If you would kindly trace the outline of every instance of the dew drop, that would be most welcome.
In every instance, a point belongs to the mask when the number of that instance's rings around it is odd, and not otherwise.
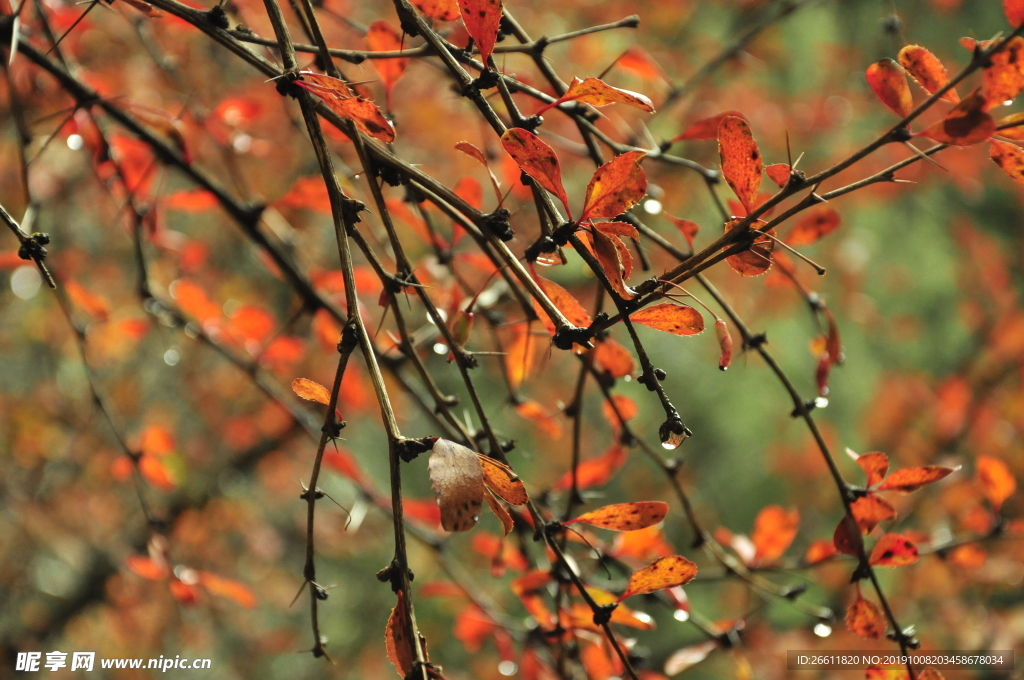
[[[673,450],[677,448],[679,444],[670,439],[662,442],[662,447],[667,450]]]

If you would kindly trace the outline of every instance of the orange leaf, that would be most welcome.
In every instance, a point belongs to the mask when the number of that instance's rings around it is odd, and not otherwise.
[[[918,560],[919,554],[917,546],[907,537],[899,534],[888,533],[882,536],[876,543],[870,555],[869,562],[872,566],[889,567],[898,567],[910,565]]]
[[[985,68],[983,72],[983,91],[986,103],[985,108],[990,109],[1002,105],[1008,101],[1012,101],[1024,88],[1024,39],[1018,36],[1011,39],[1004,48],[990,58],[991,65]]]
[[[482,471],[484,484],[503,500],[512,505],[523,505],[527,503],[529,498],[524,486],[512,469],[488,456],[476,453]]]
[[[969,146],[989,139],[996,131],[995,121],[991,115],[984,110],[985,100],[981,95],[980,90],[976,90],[951,110],[946,117],[914,136],[923,136],[941,143],[960,146]]]
[[[620,426],[620,420],[627,421],[631,420],[639,414],[639,409],[635,401],[625,395],[615,394],[611,396],[610,401],[606,399],[602,404],[602,413],[605,419],[617,430]]]
[[[886,623],[882,611],[877,605],[861,597],[859,592],[857,598],[847,611],[845,620],[847,628],[858,636],[871,639],[880,639],[886,632]]]
[[[331,206],[328,192],[322,177],[318,176],[299,177],[290,190],[274,203],[278,207],[285,207],[308,210],[326,214],[331,214]]]
[[[633,573],[628,582],[626,590],[619,598],[620,602],[633,595],[649,593],[666,588],[684,585],[694,578],[697,572],[697,565],[682,556],[672,555],[657,560],[645,568]]]
[[[867,477],[867,486],[870,487],[874,486],[883,480],[888,472],[889,466],[888,458],[886,454],[879,452],[871,452],[858,456],[855,460],[856,464],[863,470]]]
[[[747,123],[744,119],[734,116],[726,116],[722,120],[718,130],[718,142],[723,176],[743,205],[749,213],[754,207],[753,201],[758,192],[762,180],[763,162],[760,152]]]
[[[507,510],[498,502],[493,492],[488,489],[484,496],[489,507],[502,524],[504,533],[506,536],[514,529],[514,520]]]
[[[907,45],[901,49],[898,55],[898,61],[915,80],[930,94],[934,93],[948,83],[949,79],[946,69],[939,59],[925,48],[918,45]],[[952,103],[958,103],[960,100],[954,89],[950,89],[941,98]]]
[[[144,430],[140,439],[139,447],[144,455],[160,456],[169,454],[173,452],[175,448],[175,442],[173,434],[165,428],[159,425],[153,425],[148,427]]]
[[[578,489],[586,489],[606,484],[624,464],[628,455],[628,450],[621,444],[616,442],[604,453],[596,457],[581,461],[576,469],[576,483]],[[559,479],[554,488],[561,490],[567,490],[571,488],[573,479],[572,473],[570,469]]]
[[[883,499],[872,493],[868,494],[854,501],[851,505],[851,511],[862,533],[869,533],[879,522],[896,518],[896,512],[892,505]]]
[[[605,275],[612,290],[621,298],[627,300],[633,299],[636,294],[624,281],[624,269],[619,250],[616,246],[617,236],[610,236],[603,231],[595,228],[590,234],[593,244],[593,251]]]
[[[257,597],[249,587],[242,583],[210,572],[198,571],[200,585],[206,588],[211,594],[225,598],[245,608],[252,609],[256,607],[258,603]]]
[[[170,575],[170,571],[166,564],[161,564],[149,558],[136,555],[131,555],[126,560],[126,565],[129,570],[138,575],[149,580],[162,580]]]
[[[650,99],[639,93],[613,87],[599,79],[590,77],[583,80],[574,77],[565,93],[552,103],[548,104],[538,111],[538,115],[564,102],[577,101],[599,107],[615,103],[621,103],[650,112],[654,111],[653,105]]]
[[[519,128],[508,128],[501,138],[502,146],[524,173],[530,176],[543,188],[557,197],[565,208],[570,220],[572,219],[568,200],[562,182],[559,161],[553,149],[532,132]]]
[[[930,484],[942,479],[959,468],[949,468],[938,466],[927,466],[915,468],[908,468],[895,471],[878,487],[877,491],[898,491],[902,493],[911,493],[925,485]]]
[[[605,372],[615,379],[631,374],[635,367],[633,356],[629,350],[611,338],[595,341],[594,360],[597,369]]]
[[[976,473],[984,494],[991,504],[994,510],[998,512],[1004,501],[1014,493],[1017,485],[1015,477],[1003,460],[989,456],[979,456],[976,462]]]
[[[390,615],[386,626],[385,637],[387,656],[400,676],[405,679],[410,673],[416,656],[411,635],[411,628],[403,590],[398,590],[397,595],[397,602]]]
[[[700,229],[699,225],[692,221],[675,217],[667,213],[663,213],[679,230],[686,240],[691,250],[693,249],[693,242]]]
[[[456,617],[453,626],[452,633],[455,638],[462,642],[467,652],[472,654],[479,651],[483,643],[494,631],[497,626],[477,605],[471,603],[466,605]]]
[[[1019,184],[1024,185],[1024,152],[1018,147],[1010,143],[998,141],[993,139],[989,141],[991,146],[990,158],[1010,177]]]
[[[866,71],[866,79],[872,90],[881,101],[898,115],[905,118],[913,111],[913,99],[906,78],[906,73],[903,67],[892,59],[885,58],[868,67]]]
[[[108,319],[109,311],[109,303],[101,296],[90,291],[76,281],[69,278],[64,284],[65,290],[74,304],[79,307],[90,316],[97,321],[104,322]]]
[[[1004,12],[1009,22],[1014,28],[1019,27],[1021,23],[1024,23],[1024,0],[1003,0],[1003,4]]]
[[[645,155],[644,151],[631,151],[620,155],[596,169],[587,187],[583,211],[580,221],[601,217],[612,218],[623,213],[640,201],[648,189],[646,176],[640,164]]]
[[[580,522],[615,531],[634,531],[656,524],[664,519],[668,512],[669,507],[667,503],[659,501],[642,501],[636,502],[608,505],[586,513],[563,524],[568,525]]]
[[[630,315],[631,321],[654,329],[682,336],[700,334],[704,329],[704,319],[698,310],[689,306],[671,303],[660,303],[643,309]]]
[[[590,315],[576,299],[562,287],[555,283],[534,274],[535,281],[545,294],[568,321],[575,326],[584,328],[590,326],[592,322]],[[555,329],[547,315],[542,310],[538,310],[538,314],[550,333],[554,333]]]
[[[187,606],[191,606],[197,603],[201,598],[202,592],[197,585],[190,583],[186,583],[176,578],[172,578],[168,583],[169,589],[173,597],[183,605]]]
[[[515,406],[515,410],[520,417],[532,421],[546,436],[552,440],[557,440],[561,438],[562,434],[562,427],[561,423],[555,414],[550,413],[539,403],[533,400],[528,399],[521,402]]]
[[[459,8],[456,0],[413,0],[412,4],[420,10],[425,15],[431,18],[441,21],[453,21],[459,17]]]
[[[947,557],[949,562],[965,569],[977,569],[984,565],[987,559],[987,554],[984,549],[974,544],[966,544],[957,547],[951,551]]]
[[[769,270],[772,264],[772,255],[775,245],[774,239],[769,237],[775,235],[774,229],[770,229],[765,235],[757,235],[748,249],[729,256],[725,259],[732,269],[743,276],[751,277],[763,274]],[[748,227],[751,232],[758,230],[767,223],[761,220],[756,220]],[[731,230],[743,220],[736,219],[725,223],[725,231],[727,232]]]
[[[810,245],[837,229],[841,222],[840,214],[832,208],[827,206],[821,206],[806,213],[797,223],[787,239],[788,245],[796,247]]]
[[[370,51],[379,52],[398,51],[402,49],[402,33],[388,22],[384,21],[374,21],[368,28],[365,38]],[[389,96],[394,84],[403,73],[408,65],[408,58],[394,58],[392,59],[377,59],[371,60],[382,81]]]
[[[671,544],[666,541],[662,527],[657,524],[650,527],[632,532],[624,532],[617,535],[612,555],[619,559],[627,556],[642,560],[668,556],[675,552]]]
[[[210,192],[205,190],[198,189],[190,191],[182,191],[166,196],[162,202],[162,206],[166,209],[187,212],[201,212],[215,208],[220,204],[215,195]]]
[[[529,375],[533,366],[535,341],[530,329],[530,324],[525,322],[512,326],[512,339],[506,346],[505,366],[507,377],[510,387],[514,390],[521,386],[524,381]],[[544,314],[540,316],[550,324],[550,320]],[[553,327],[548,331],[554,333]]]
[[[719,368],[723,371],[727,370],[730,366],[733,352],[733,341],[727,323],[721,319],[716,319],[714,326],[716,335],[720,348],[720,357]]]
[[[503,10],[501,0],[458,0],[464,23],[467,31],[474,41],[481,54],[481,60],[485,66],[488,66],[488,60],[492,52],[496,41]]]
[[[301,72],[302,80],[295,81],[296,84],[319,98],[338,116],[351,120],[361,132],[386,143],[395,141],[395,129],[372,101],[356,96],[343,81],[331,77],[308,72]]]
[[[816,564],[836,554],[837,553],[836,546],[833,540],[825,539],[815,539],[808,547],[804,556],[804,561],[810,565]]]
[[[314,381],[303,378],[297,378],[292,381],[292,388],[294,393],[301,398],[307,400],[312,401],[326,405],[329,405],[331,395],[328,389],[322,385]]]
[[[616,61],[616,66],[630,72],[643,79],[653,80],[665,77],[662,69],[652,57],[643,48],[634,45],[628,48]]]
[[[765,172],[774,184],[780,187],[785,187],[788,183],[791,176],[791,169],[789,164],[778,163],[780,164],[772,164],[765,167]]]
[[[745,116],[741,112],[735,111],[727,111],[712,117],[699,120],[693,123],[688,127],[679,135],[670,141],[674,142],[691,139],[698,140],[717,139],[720,125],[723,119],[727,117],[734,117],[745,119]]]
[[[467,531],[473,528],[478,520],[485,493],[484,478],[476,453],[464,446],[444,439],[438,439],[434,442],[428,465],[430,482],[434,490],[441,513],[441,525],[447,531]]]
[[[637,228],[630,224],[622,222],[600,222],[592,225],[595,229],[610,236],[617,236],[626,237],[634,239],[639,239],[639,233]]]
[[[177,485],[176,480],[161,458],[147,455],[142,455],[138,462],[138,468],[141,475],[151,486],[164,491],[168,491],[174,489]]]
[[[765,561],[772,561],[782,556],[797,535],[799,523],[799,512],[794,509],[788,511],[777,505],[770,505],[761,510],[755,520],[754,530],[751,539],[756,548],[756,558]]]

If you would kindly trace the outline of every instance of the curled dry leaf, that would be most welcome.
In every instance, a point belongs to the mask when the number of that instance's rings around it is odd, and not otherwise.
[[[583,80],[574,77],[566,93],[537,112],[538,116],[551,108],[565,102],[576,101],[599,107],[615,103],[622,103],[649,112],[654,112],[653,104],[650,99],[641,94],[611,86],[599,79],[590,77]]]
[[[524,485],[511,468],[487,456],[476,453],[482,471],[484,484],[504,501],[512,505],[523,505],[527,503],[529,498]]]
[[[910,493],[926,485],[940,480],[959,469],[939,466],[927,466],[923,467],[901,469],[894,472],[878,487],[878,491],[897,491],[903,493]]]
[[[510,514],[500,503],[492,491],[489,488],[485,494],[485,499],[489,507],[502,524],[503,528],[503,535],[507,536],[514,529],[514,520]]]
[[[766,234],[756,236],[748,249],[729,256],[725,259],[732,269],[743,276],[749,277],[758,276],[768,271],[772,264],[772,255],[775,246],[774,229],[770,229]],[[767,223],[761,220],[755,220],[748,227],[750,231],[757,231]],[[742,219],[729,220],[725,225],[725,231],[728,232],[741,223]]]
[[[990,140],[991,149],[990,157],[1013,181],[1024,186],[1024,151],[1012,144],[995,140]]]
[[[622,245],[617,236],[609,235],[600,229],[594,229],[591,233],[594,253],[613,291],[621,298],[627,300],[634,299],[636,292],[626,284],[624,278],[626,274],[619,248],[616,246],[616,242]],[[630,257],[627,250],[625,251],[626,257]]]
[[[907,45],[901,49],[898,55],[898,61],[909,74],[931,95],[946,85],[949,81],[947,70],[940,60],[924,47],[917,45]],[[954,89],[949,89],[941,98],[952,103],[958,103],[960,99]]]
[[[438,439],[434,442],[428,465],[431,486],[434,490],[441,513],[441,524],[444,530],[452,532],[467,531],[476,525],[484,498],[484,476],[476,453],[464,446],[444,439]]]
[[[587,187],[583,211],[580,222],[595,218],[613,218],[623,213],[640,201],[647,191],[647,181],[646,176],[640,164],[646,154],[642,151],[632,151],[621,154],[596,170]]]
[[[882,536],[875,545],[869,557],[869,563],[874,566],[887,567],[898,567],[910,565],[918,560],[919,554],[917,546],[908,537],[898,534],[890,533]]]
[[[325,405],[329,405],[330,401],[330,391],[322,385],[314,381],[303,378],[297,378],[292,381],[291,387],[294,393],[301,398],[307,400],[316,402]]]
[[[716,336],[718,340],[720,349],[720,357],[719,368],[723,371],[727,370],[731,364],[733,349],[733,341],[727,323],[721,319],[717,319],[714,325]]]
[[[701,140],[716,139],[718,135],[719,127],[723,119],[727,117],[734,117],[745,119],[745,116],[741,112],[735,111],[727,111],[715,116],[699,120],[693,123],[689,126],[679,135],[671,140],[673,142],[685,140]]]
[[[705,326],[703,317],[695,308],[684,305],[672,303],[661,303],[643,309],[630,315],[631,321],[654,329],[682,336],[699,334],[703,331]]]
[[[386,626],[385,637],[387,657],[394,666],[400,677],[405,678],[409,675],[416,657],[404,591],[400,590],[397,593],[397,602],[390,615]]]
[[[496,41],[502,16],[503,9],[501,0],[457,0],[466,29],[480,51],[483,64],[487,66]]]
[[[916,135],[926,137],[940,143],[961,146],[969,146],[989,139],[997,131],[993,117],[985,111],[985,100],[978,89],[950,110],[946,117]]]
[[[634,595],[654,592],[658,590],[684,585],[694,578],[697,572],[697,566],[692,562],[684,557],[676,555],[671,555],[657,560],[647,567],[633,573],[628,582],[626,590],[619,598],[620,602]]]
[[[579,523],[584,523],[615,531],[633,531],[651,526],[663,520],[667,514],[669,508],[667,503],[659,501],[641,501],[635,502],[609,505],[586,513],[563,524],[568,525]]]
[[[724,177],[749,214],[754,207],[754,200],[757,194],[762,180],[763,162],[760,152],[747,123],[744,119],[734,116],[726,116],[721,121],[718,131],[718,141],[722,172]]]
[[[913,109],[913,99],[906,78],[906,71],[901,65],[889,58],[885,58],[868,67],[865,75],[869,85],[879,100],[898,115],[902,117],[908,116]]]
[[[711,652],[718,648],[720,644],[718,640],[712,640],[682,648],[673,653],[666,661],[664,667],[665,674],[669,676],[674,676],[704,660]]]
[[[393,126],[372,101],[356,96],[343,81],[327,76],[306,72],[301,72],[302,79],[294,83],[321,99],[334,113],[353,122],[358,130],[385,143],[392,143],[395,139],[395,131]]]
[[[845,620],[848,630],[861,637],[872,639],[879,639],[885,634],[886,628],[885,618],[880,608],[872,602],[863,598],[858,591],[857,598],[847,611]]]
[[[531,177],[543,188],[557,197],[562,203],[571,221],[571,211],[566,193],[562,183],[560,165],[554,150],[533,133],[521,128],[509,128],[501,137],[502,146],[518,165],[522,171]]]
[[[829,206],[819,206],[818,208],[808,211],[796,224],[786,241],[791,246],[797,247],[811,245],[837,229],[841,223],[840,214]]]

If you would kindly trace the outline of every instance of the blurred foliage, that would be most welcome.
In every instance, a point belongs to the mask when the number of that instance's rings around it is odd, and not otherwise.
[[[85,328],[88,363],[117,429],[95,408],[81,354],[54,297],[19,259],[13,236],[0,236],[0,628],[8,670],[16,650],[94,650],[103,657],[210,656],[216,678],[393,677],[382,635],[395,595],[373,575],[392,559],[392,522],[333,469],[320,482],[331,498],[318,504],[316,574],[329,593],[319,616],[333,664],[299,653],[311,645],[307,595],[288,606],[302,582],[306,513],[300,481],[308,478],[316,443],[251,378],[209,345],[145,312],[137,296],[137,266],[122,191],[93,161],[89,122],[51,78],[18,56],[0,86],[0,202],[19,219],[26,207],[15,116],[20,109],[31,129],[29,193],[39,209],[33,228],[51,235],[49,263],[64,288],[75,281],[74,316]],[[916,532],[935,543],[985,531],[986,505],[974,472],[977,456],[1001,458],[1019,478],[1024,427],[1021,190],[987,161],[987,144],[940,154],[899,173],[914,184],[881,184],[836,200],[841,229],[805,252],[829,270],[823,278],[801,265],[799,281],[829,303],[841,331],[845,362],[831,373],[827,407],[814,412],[845,476],[857,485],[864,477],[841,451],[886,451],[894,468],[931,464],[964,467],[942,483],[893,500],[900,514],[891,530]],[[149,18],[118,2],[92,11],[61,45],[82,66],[76,75],[146,122],[173,120],[194,161],[250,201],[269,203],[268,230],[333,301],[343,300],[329,206],[297,107],[238,59],[174,17]],[[770,24],[683,99],[654,116],[616,105],[602,110],[601,130],[639,145],[673,137],[692,121],[731,109],[746,114],[767,162],[787,162],[787,147],[813,172],[848,156],[896,121],[865,86],[863,69],[907,43],[925,44],[954,71],[970,57],[956,40],[1008,29],[996,0],[843,0],[799,3],[791,14]],[[640,329],[653,363],[668,372],[665,388],[694,434],[679,450],[682,481],[704,526],[750,535],[758,512],[771,503],[799,509],[799,532],[786,558],[796,561],[814,539],[829,539],[843,509],[823,461],[780,384],[755,354],[738,351],[730,371],[720,372],[712,333],[686,338]],[[181,172],[155,164],[140,144],[106,121],[118,158],[139,180],[150,283],[159,297],[181,301],[182,280],[203,289],[213,307],[205,329],[282,391],[297,376],[330,385],[336,360],[329,324],[306,313],[293,293],[221,209],[174,208],[170,198],[195,188]],[[633,447],[626,465],[608,484],[587,491],[588,506],[650,498],[672,502],[664,537],[702,570],[686,590],[692,610],[712,621],[743,619],[742,644],[684,671],[687,678],[783,677],[786,649],[895,649],[891,641],[863,641],[843,629],[842,614],[852,601],[849,561],[767,574],[776,583],[810,587],[798,600],[833,609],[830,638],[815,637],[815,619],[782,598],[764,598],[738,580],[701,578],[723,570],[691,546],[694,536],[659,468]],[[639,14],[640,28],[606,31],[550,45],[544,55],[562,77],[600,75],[622,51],[639,44],[677,85],[785,3],[771,0],[550,2],[507,3],[531,35],[554,35]],[[1022,649],[1024,554],[1019,538],[1001,537],[978,544],[988,559],[976,567],[937,553],[879,576],[899,619],[932,649]],[[492,516],[472,532],[444,539],[443,556],[459,570],[446,574],[434,549],[410,538],[417,620],[447,678],[501,678],[495,640],[469,641],[465,598],[419,596],[426,584],[454,579],[492,598],[522,639],[533,624],[507,586],[516,570],[495,576],[478,536],[501,534]],[[452,149],[463,138],[489,151],[503,189],[518,183],[519,172],[433,59],[414,59],[391,93],[397,153],[451,187],[466,176],[483,185],[484,209],[496,205],[480,166]],[[517,444],[510,458],[534,497],[561,514],[565,491],[549,491],[570,466],[572,421],[558,411],[572,400],[579,364],[539,338],[535,369],[519,393],[551,411],[559,436],[516,414],[496,356],[481,356],[476,379],[496,429]],[[707,275],[768,345],[802,393],[813,395],[816,358],[809,344],[821,332],[806,303],[778,271],[750,280],[718,266]],[[246,585],[260,601],[253,611],[207,592],[194,607],[178,603],[164,583],[142,578],[125,567],[128,556],[145,554],[150,536],[135,487],[159,513],[173,518],[165,531],[173,564],[222,575]],[[339,443],[387,496],[387,447],[363,363],[353,358],[338,406],[348,424]],[[648,162],[649,195],[668,213],[700,223],[698,249],[717,237],[720,220],[697,173]],[[707,638],[653,595],[630,602],[655,618],[657,630],[634,632],[642,668],[658,671],[674,651]],[[326,0],[321,18],[331,47],[365,49],[361,31],[376,19],[398,23],[391,3]],[[464,387],[418,302],[404,307],[441,392],[461,397],[456,416],[476,424]],[[577,206],[592,171],[570,118],[549,111],[542,130],[561,158],[569,198]],[[117,432],[136,450],[155,427],[170,434],[170,448],[157,454],[170,479],[165,490],[125,472]],[[456,305],[429,243],[399,216],[409,255],[444,309]],[[606,452],[615,437],[592,381],[583,404],[582,457]],[[634,380],[618,380],[614,389],[640,406],[631,429],[653,443],[663,416],[655,396]],[[35,46],[47,44],[35,15],[43,7],[60,33],[84,8],[55,1],[28,4],[23,22]],[[387,380],[405,435],[439,435],[435,425],[391,377]],[[537,234],[533,202],[520,186],[508,200],[519,254]],[[593,274],[572,254],[568,266],[543,270],[593,308]],[[650,96],[658,108],[670,89],[665,81],[616,66],[605,80]],[[344,188],[371,205],[352,145],[332,135]],[[831,189],[876,172],[912,152],[894,143],[826,184]],[[392,357],[393,315],[384,315],[373,287],[360,291],[369,328]],[[425,454],[402,468],[405,497],[433,503]],[[262,2],[228,2],[230,20],[272,37]],[[528,55],[497,54],[498,67],[548,91]],[[719,164],[714,141],[688,141],[673,150],[708,167]],[[654,203],[643,219],[679,247],[684,241]],[[370,61],[344,70],[385,101]],[[377,214],[363,214],[371,245],[387,255]],[[461,272],[477,290],[491,272],[467,261]],[[479,318],[469,348],[491,351],[488,330]],[[645,243],[654,273],[672,267],[672,259]],[[598,583],[606,583],[593,560],[580,548],[575,558]],[[1019,494],[1007,500],[1001,515],[1015,519],[1024,510]],[[499,305],[509,322],[523,319],[513,302]],[[420,534],[441,535],[434,523],[413,519]],[[453,22],[449,39],[465,45],[462,22]],[[451,225],[431,210],[445,236]],[[523,545],[539,556],[527,529]]]

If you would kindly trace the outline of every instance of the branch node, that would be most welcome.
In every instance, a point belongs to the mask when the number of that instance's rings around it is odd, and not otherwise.
[[[593,335],[590,329],[569,325],[564,325],[559,327],[552,339],[553,344],[559,349],[564,350],[571,350],[574,344],[588,345]]]
[[[44,247],[50,243],[50,238],[47,233],[35,232],[23,241],[18,251],[18,256],[23,260],[34,260],[38,262],[44,261],[47,255],[47,249]]]
[[[606,604],[599,605],[594,609],[593,616],[593,621],[595,625],[601,626],[610,622],[612,614],[619,604],[614,602]]]
[[[489,231],[503,241],[509,241],[513,239],[515,235],[509,224],[510,212],[507,208],[500,208],[491,213],[483,215],[479,218],[479,225],[483,228]]]
[[[557,247],[556,243],[550,236],[544,235],[525,249],[524,256],[528,262],[535,262],[542,253],[550,253],[555,251]]]
[[[422,453],[432,449],[435,438],[428,437],[418,438],[408,438],[402,437],[395,444],[398,454],[403,461],[410,462],[416,458]]]
[[[216,27],[226,31],[231,26],[225,10],[221,4],[217,4],[208,11],[204,13],[208,21]]]

